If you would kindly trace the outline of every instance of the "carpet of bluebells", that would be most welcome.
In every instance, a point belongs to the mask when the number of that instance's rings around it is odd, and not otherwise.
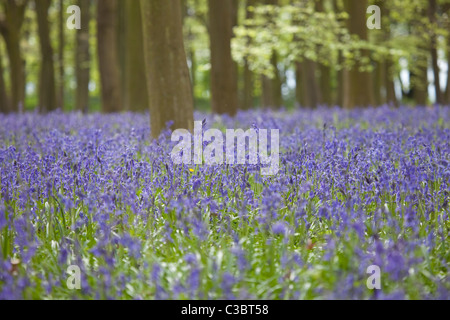
[[[284,112],[252,111],[239,113],[235,118],[197,113],[196,120],[206,119],[206,128],[251,128],[280,129],[280,171],[275,176],[261,176],[258,165],[185,166],[173,164],[170,154],[174,145],[169,130],[156,141],[150,141],[149,116],[137,114],[104,115],[55,112],[49,115],[28,114],[0,116],[0,299],[450,299],[449,263],[450,259],[449,223],[450,195],[450,108],[397,108],[380,107],[362,110],[321,109]],[[367,268],[372,265],[380,266],[381,274],[381,290],[369,289]],[[67,282],[72,273],[68,272],[68,266],[79,266],[82,289],[70,289]]]

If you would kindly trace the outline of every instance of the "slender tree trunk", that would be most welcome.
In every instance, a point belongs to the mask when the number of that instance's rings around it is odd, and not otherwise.
[[[446,42],[447,48],[446,46],[447,64],[447,81],[446,88],[444,94],[444,104],[450,106],[450,31],[447,36]],[[443,5],[442,9],[443,13],[447,15],[447,17],[450,17],[450,2],[444,4]],[[449,30],[450,30],[450,19],[447,19],[445,27]]]
[[[428,13],[430,22],[432,25],[430,32],[431,32],[431,46],[430,46],[432,62],[432,66],[434,78],[434,82],[436,99],[436,104],[442,104],[444,103],[443,99],[443,95],[441,90],[440,71],[438,63],[438,51],[437,36],[434,31],[434,27],[437,27],[437,16],[436,18],[437,10],[437,0],[429,0],[429,4]]]
[[[347,69],[339,68],[336,73],[336,80],[337,84],[336,91],[334,97],[334,104],[343,108],[344,104],[344,94],[347,87],[344,82],[349,78],[345,75]],[[341,4],[338,0],[333,0],[332,4],[334,12],[341,14],[344,10]],[[341,51],[338,52],[337,62],[339,66],[342,66],[344,60],[343,55]]]
[[[244,63],[243,80],[244,78],[243,91],[242,97],[243,95],[242,107],[245,111],[253,108],[254,98],[254,74],[251,70],[247,57]],[[253,10],[250,10],[250,7],[255,7],[258,1],[256,0],[248,0],[246,8],[246,19],[253,19],[254,15]],[[247,39],[247,45],[251,47],[251,39],[249,36]]]
[[[332,104],[332,99],[331,76],[331,70],[330,66],[322,64],[318,64],[319,70],[319,82],[318,91],[320,99],[319,103],[324,105],[331,106]],[[316,0],[316,11],[321,12],[325,12],[324,1],[322,0]]]
[[[241,93],[240,89],[242,85],[242,81],[241,80],[243,76],[243,70],[236,61],[232,60],[233,62],[233,73],[234,71],[233,79],[235,79],[236,85],[236,93],[237,109],[243,109],[242,105],[243,105],[241,97]],[[235,36],[233,29],[239,25],[239,0],[231,0],[231,18],[232,36],[230,37],[234,38]],[[231,39],[230,41],[230,46],[231,44]]]
[[[385,63],[384,65],[385,69],[384,75],[386,79],[385,78],[386,90],[386,102],[391,106],[398,106],[398,100],[396,96],[395,90],[394,75],[394,66],[392,60],[388,58]]]
[[[428,104],[428,60],[427,53],[429,53],[429,46],[426,41],[426,39],[422,38],[421,43],[418,47],[419,53],[413,55],[412,60],[408,62],[411,66],[409,73],[409,79],[410,87],[409,91],[406,96],[414,100],[415,104],[424,106]],[[419,27],[424,27],[420,25],[419,26],[419,22],[413,22],[409,25],[410,33],[420,36],[415,30]],[[426,11],[421,11],[422,15],[426,15]]]
[[[213,112],[220,114],[228,114],[232,116],[236,114],[238,107],[237,78],[236,76],[235,65],[232,59],[231,52],[232,25],[233,21],[232,16],[232,0],[209,0],[209,14],[211,61],[211,80],[212,108]]]
[[[270,78],[264,75],[262,77],[262,106],[265,108],[278,109],[282,106],[283,102],[281,88],[282,83],[278,68],[278,60],[277,53],[273,51],[271,62],[273,69],[274,73],[274,77]]]
[[[178,129],[184,128],[192,131],[194,123],[193,114],[193,97],[183,40],[181,2],[177,0],[141,0],[142,14],[144,29],[144,44],[151,124],[152,137],[156,139],[164,129],[169,121],[173,122],[172,129]]]
[[[120,70],[120,64],[118,51],[117,34],[117,12],[118,4],[117,0],[98,0],[97,27],[98,52],[101,83],[102,99],[102,112],[118,112],[122,110],[122,90]]]
[[[360,71],[360,63],[356,63],[354,67],[347,72],[349,89],[348,95],[345,99],[344,106],[346,108],[364,107],[373,106],[375,103],[374,99],[372,77],[370,72],[364,72]],[[350,16],[348,22],[349,32],[358,36],[362,40],[368,40],[368,36],[366,24],[366,13],[368,5],[368,0],[346,0],[346,9]],[[367,58],[370,54],[365,50],[362,55]]]
[[[64,110],[64,79],[65,75],[64,62],[64,55],[65,37],[64,33],[65,27],[65,11],[64,0],[59,0],[59,30],[58,53],[58,68],[59,74],[57,86],[58,87],[57,92],[58,90],[57,99],[57,106],[63,110]]]
[[[9,0],[2,2],[5,14],[3,18],[0,16],[0,31],[5,40],[7,53],[8,54],[10,71],[11,103],[11,111],[16,112],[21,111],[25,102],[25,64],[22,55],[20,40],[21,31],[24,19],[24,15],[27,2],[26,0],[21,2]]]
[[[192,92],[194,99],[194,106],[195,104],[195,89],[197,82],[196,73],[197,67],[195,51],[192,45],[189,48],[185,48],[187,56],[188,61],[190,62],[190,68],[188,63],[190,74]],[[188,0],[182,0],[182,25],[184,30],[185,24],[185,20],[189,15],[189,11]],[[194,34],[190,25],[188,25],[187,28],[187,39],[186,39],[188,43],[192,42],[194,38]]]
[[[41,52],[41,64],[39,88],[39,107],[42,112],[48,112],[56,109],[56,97],[55,74],[55,70],[53,58],[53,49],[51,45],[49,24],[48,19],[48,11],[52,0],[37,0],[35,2],[37,15],[39,36]]]
[[[321,99],[320,96],[320,89],[317,82],[316,71],[316,63],[309,59],[305,59],[301,64],[301,71],[303,82],[302,91],[301,91],[304,97],[304,107],[312,108],[316,108],[319,104]]]
[[[296,101],[301,107],[316,108],[320,104],[321,98],[322,100],[318,82],[317,71],[317,64],[312,60],[305,58],[301,61],[296,62],[295,66],[296,70]],[[293,19],[295,24],[303,24],[304,22],[297,19]],[[302,4],[306,5],[306,0]],[[298,41],[295,37],[293,41]],[[320,9],[320,5],[318,9],[316,6],[316,10]],[[324,75],[326,79],[326,75],[324,74]]]
[[[1,44],[0,45],[0,113],[9,113],[10,111],[10,105],[9,98],[7,93],[6,88],[4,77],[3,60],[3,48]]]
[[[245,62],[243,76],[244,80],[243,91],[243,98],[242,107],[244,110],[248,110],[253,108],[253,101],[254,95],[253,97],[254,83],[254,76],[252,70],[251,72],[247,59]]]
[[[273,78],[269,78],[263,74],[261,79],[262,83],[262,99],[261,103],[264,108],[278,109],[283,105],[282,90],[281,92],[282,81],[280,76],[280,72],[278,66],[278,54],[274,49],[271,58],[271,62],[272,68],[274,73]],[[274,18],[269,12],[266,17],[268,25],[276,25]],[[263,0],[263,4],[267,5],[278,6],[278,0]]]
[[[384,79],[383,83],[385,92],[385,101],[388,105],[393,106],[398,106],[398,100],[396,96],[395,89],[394,76],[395,72],[394,67],[394,63],[391,57],[387,57],[383,62],[383,66],[384,70],[383,73]],[[384,40],[388,42],[391,38],[391,28],[389,24],[383,27],[384,33]],[[381,11],[388,16],[390,15],[390,10],[386,6],[384,1],[379,1],[379,6],[381,7]]]
[[[422,106],[427,105],[428,101],[428,87],[427,70],[428,72],[427,60],[423,58],[416,58],[417,71],[410,71],[410,95],[413,99],[416,104]]]
[[[244,66],[243,77],[243,91],[242,96],[243,94],[242,109],[245,110],[249,110],[253,108],[254,94],[253,95],[254,85],[254,75],[252,71],[250,69],[247,61],[246,61]]]
[[[447,84],[445,94],[446,100],[446,104],[450,106],[450,36],[449,34],[447,41],[447,63],[448,67],[447,74]]]
[[[306,104],[306,100],[304,96],[303,90],[304,84],[304,80],[302,76],[302,64],[301,62],[297,62],[295,63],[296,83],[296,87],[295,91],[296,101],[297,107],[304,107]]]
[[[90,35],[89,28],[91,16],[90,9],[91,11],[91,0],[78,0],[78,4],[81,10],[81,30],[78,30],[76,36],[76,79],[77,83],[76,96],[76,109],[86,114],[89,110],[89,93],[90,71],[91,56],[89,43]]]
[[[195,90],[197,83],[197,76],[196,72],[197,68],[197,61],[196,59],[195,50],[191,49],[189,51],[189,58],[191,62],[191,71],[190,73],[191,77],[191,81],[193,94],[194,100],[195,98]]]
[[[321,64],[319,64],[320,77],[318,89],[320,93],[321,101],[320,99],[320,104],[327,105],[325,106],[330,106],[333,104],[332,99],[331,74],[331,68],[328,66]]]
[[[128,99],[127,84],[127,80],[126,76],[127,70],[126,62],[127,62],[128,49],[126,48],[127,40],[126,38],[129,28],[126,15],[126,11],[127,3],[131,0],[117,0],[116,21],[116,40],[117,50],[119,65],[120,85],[121,91],[121,97],[123,104],[121,107],[122,110],[127,110],[126,103]],[[134,2],[133,0],[130,1]]]
[[[373,106],[374,102],[372,80],[370,72],[362,72],[359,70],[360,64],[356,62],[354,68],[345,73],[348,78],[348,94],[344,101],[344,107],[349,108]],[[368,0],[346,0],[346,9],[350,16],[348,23],[350,33],[356,35],[363,40],[368,40],[366,22],[366,12],[368,5]],[[363,56],[368,56],[368,52],[363,52]]]
[[[374,88],[374,101],[376,106],[384,105],[385,101],[385,95],[383,94],[384,84],[385,79],[384,72],[385,70],[383,61],[378,61],[375,68],[373,73],[374,81],[373,80]]]
[[[145,64],[143,40],[143,29],[141,7],[139,1],[131,1],[127,0],[125,3],[125,17],[126,25],[125,46],[126,50],[125,55],[125,79],[126,83],[125,92],[125,108],[132,111],[141,112],[148,110],[148,103],[147,82],[145,70],[143,67]]]
[[[447,83],[445,93],[445,104],[449,106],[450,106],[450,32],[447,37]],[[446,3],[443,7],[443,12],[447,14],[448,17],[450,17],[450,3]],[[447,21],[447,30],[450,30],[450,19],[448,20]]]
[[[373,83],[374,101],[376,106],[380,106],[386,103],[386,82],[387,77],[385,75],[386,70],[385,65],[386,61],[383,57],[379,57],[378,60],[374,61],[374,67],[372,75],[373,75]],[[383,31],[375,34],[376,38],[375,40],[377,44],[382,43],[387,38],[386,33],[387,26],[383,26]],[[382,0],[377,0],[373,3],[380,7],[380,12],[385,12],[386,8],[385,9],[384,4]]]

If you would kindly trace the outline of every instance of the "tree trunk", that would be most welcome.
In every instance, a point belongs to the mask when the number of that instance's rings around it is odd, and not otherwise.
[[[125,3],[125,17],[126,25],[125,46],[126,50],[125,55],[125,94],[125,109],[137,112],[143,112],[148,110],[148,103],[147,82],[145,70],[143,67],[145,64],[143,40],[143,31],[141,7],[139,1],[131,1],[127,0]]]
[[[394,67],[394,63],[391,57],[386,57],[383,62],[383,66],[384,70],[382,74],[384,75],[384,79],[383,83],[385,92],[385,101],[388,105],[393,106],[398,106],[398,102],[395,91],[394,74],[395,74]],[[388,42],[391,38],[391,26],[388,24],[383,28],[384,32],[384,40]],[[385,15],[390,16],[390,9],[386,7],[385,3],[382,1],[377,2],[381,8],[381,10]]]
[[[232,13],[232,0],[209,0],[209,19],[211,58],[211,80],[212,108],[213,112],[220,114],[228,114],[233,117],[236,114],[238,106],[237,80],[235,66],[231,54],[232,22],[233,24]]]
[[[437,10],[437,4],[436,0],[429,0],[429,5],[428,12],[429,18],[431,25],[431,31],[430,29],[431,36],[430,51],[431,49],[432,66],[434,78],[434,82],[436,99],[436,104],[442,104],[444,103],[443,99],[443,95],[441,90],[440,71],[438,63],[438,51],[437,36],[434,30],[435,27],[437,27],[437,16],[436,18]]]
[[[344,74],[348,71],[343,68],[339,68],[336,73],[336,79],[337,85],[335,94],[334,98],[334,104],[338,106],[343,107],[344,105],[344,101],[345,91],[348,86],[344,82],[349,78]],[[333,5],[333,9],[336,14],[341,14],[344,10],[341,3],[337,0],[333,0],[332,5]],[[338,52],[337,62],[339,66],[342,66],[344,61],[343,55],[341,51]]]
[[[428,68],[427,64],[427,60],[423,58],[416,58],[417,71],[410,71],[410,95],[416,104],[422,106],[427,105],[428,101],[428,85],[427,72]]]
[[[450,106],[450,32],[447,37],[447,83],[445,93],[445,104],[449,106]],[[443,6],[443,12],[447,14],[448,17],[450,17],[450,3],[448,3]],[[447,30],[449,30],[450,28],[450,20],[447,20]]]
[[[278,60],[277,53],[273,51],[271,62],[273,69],[274,73],[274,77],[270,78],[264,75],[262,77],[262,107],[266,108],[277,109],[281,108],[283,102],[281,88],[282,83],[278,68]]]
[[[385,70],[383,61],[377,61],[373,74],[374,94],[374,101],[376,106],[379,106],[385,104],[386,100],[385,99],[384,90],[385,84],[384,82],[386,77],[384,75]]]
[[[300,62],[295,62],[296,85],[295,94],[297,107],[301,107],[305,106],[305,98],[303,94],[304,81],[302,75],[302,63]]]
[[[372,77],[370,72],[364,72],[360,71],[361,63],[356,62],[354,67],[346,73],[348,78],[348,96],[344,98],[344,107],[349,109],[357,107],[366,107],[375,105],[374,100]],[[362,40],[368,40],[368,35],[366,23],[366,11],[368,7],[368,0],[345,0],[346,9],[350,16],[348,20],[349,32],[358,36]],[[366,51],[362,52],[363,57],[368,57],[369,53]]]
[[[394,66],[392,60],[388,58],[385,63],[384,65],[385,69],[384,76],[386,77],[385,81],[386,87],[386,102],[391,106],[398,106],[398,102],[395,91],[394,74],[394,70],[393,72]]]
[[[119,64],[120,85],[121,91],[121,97],[123,104],[121,107],[121,110],[127,110],[126,105],[125,105],[128,99],[126,74],[127,72],[126,68],[126,63],[128,52],[128,48],[126,48],[127,40],[126,38],[128,30],[128,24],[126,15],[126,11],[127,3],[131,0],[117,0],[116,19],[116,38],[117,52]],[[130,1],[134,2],[133,0]]]
[[[10,111],[9,98],[7,93],[6,88],[4,77],[3,60],[3,48],[1,44],[0,45],[0,113],[9,113]]]
[[[7,52],[9,60],[10,73],[11,101],[11,111],[16,112],[21,111],[25,102],[25,64],[22,55],[20,43],[20,36],[23,23],[25,10],[28,1],[21,2],[9,0],[7,1],[3,1],[5,15],[3,20],[0,16],[0,31],[5,40]]]
[[[247,59],[246,59],[244,67],[243,75],[244,81],[243,90],[243,94],[242,109],[247,110],[252,109],[253,107],[253,103],[254,77],[253,73],[250,69]]]
[[[193,112],[193,97],[183,40],[181,0],[141,0],[142,16],[144,28],[144,44],[151,123],[152,138],[157,138],[164,129],[169,121],[173,121],[172,129],[179,129],[183,128],[192,131],[194,123]]]
[[[98,53],[101,84],[102,98],[102,112],[118,112],[122,110],[122,90],[118,49],[117,22],[117,12],[118,4],[117,0],[98,0],[97,23],[97,27]]]
[[[328,106],[332,106],[332,99],[331,76],[331,69],[329,65],[319,64],[319,84],[318,88],[320,100],[319,103]],[[316,11],[321,12],[325,12],[324,1],[322,0],[316,0]]]
[[[242,103],[242,109],[248,110],[253,108],[254,98],[253,94],[254,92],[254,73],[250,70],[250,66],[247,58],[245,58],[244,65],[243,75],[243,79],[244,83],[243,82]],[[257,0],[248,0],[246,6],[246,14],[245,18],[248,20],[253,19],[254,15],[253,10],[250,10],[250,7],[255,7]],[[247,45],[251,47],[251,39],[249,36],[247,39]]]
[[[283,105],[282,93],[281,89],[282,83],[278,67],[278,53],[274,50],[271,57],[271,63],[274,74],[273,78],[269,78],[263,74],[262,79],[262,102],[261,100],[262,107],[267,108],[278,109]],[[266,22],[269,27],[276,24],[272,15],[269,12],[266,16],[267,22]],[[263,0],[264,5],[278,6],[278,0]]]
[[[445,93],[446,101],[446,105],[449,105],[450,107],[450,34],[447,39],[447,64],[448,68],[447,73],[447,84]],[[450,9],[448,11],[450,16]]]
[[[91,58],[89,41],[90,35],[89,28],[91,16],[90,12],[91,8],[91,0],[78,0],[78,4],[81,10],[81,30],[78,30],[76,34],[76,79],[77,83],[76,96],[76,109],[86,114],[89,110],[89,94],[90,68]]]
[[[41,112],[48,112],[56,109],[56,98],[55,75],[55,71],[53,57],[53,49],[51,45],[49,24],[48,19],[48,11],[52,0],[36,0],[35,2],[37,15],[39,36],[41,52],[41,66],[39,82],[39,107]]]
[[[318,91],[316,79],[316,64],[310,60],[306,59],[301,62],[296,62],[296,101],[300,107],[307,108],[314,108],[318,106]]]
[[[450,67],[448,67],[447,78],[447,84],[445,94],[445,104],[449,106],[450,106]],[[450,66],[450,49],[447,53],[447,65]],[[450,43],[450,40],[449,41]]]
[[[64,110],[64,79],[65,75],[64,62],[64,55],[65,37],[64,33],[65,27],[65,11],[64,0],[59,0],[59,30],[58,53],[58,68],[59,74],[57,86],[57,106],[63,110]]]
[[[333,104],[332,99],[331,74],[331,68],[328,66],[321,64],[319,64],[320,77],[319,80],[320,85],[318,87],[320,93],[321,101],[320,99],[320,104],[328,106],[330,106]]]

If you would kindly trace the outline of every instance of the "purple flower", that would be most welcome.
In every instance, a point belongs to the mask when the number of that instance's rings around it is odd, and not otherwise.
[[[286,235],[288,230],[286,223],[283,221],[278,221],[280,222],[276,222],[272,227],[272,232],[276,235]]]

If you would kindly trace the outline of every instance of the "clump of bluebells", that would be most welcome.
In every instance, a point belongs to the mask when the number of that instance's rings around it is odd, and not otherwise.
[[[259,128],[280,130],[280,170],[275,176],[261,176],[258,167],[245,165],[201,166],[174,165],[170,156],[173,144],[168,130],[156,141],[150,141],[149,115],[130,114],[108,115],[70,113],[0,115],[0,299],[361,299],[450,299],[449,267],[450,255],[449,227],[450,193],[450,108],[382,108],[360,110],[321,109],[289,112],[255,111],[241,112],[236,117],[196,114],[198,120],[206,119],[206,126],[218,128]],[[367,288],[368,268],[374,265],[380,268],[380,290]],[[68,269],[71,265],[79,268],[79,289],[71,289]]]

